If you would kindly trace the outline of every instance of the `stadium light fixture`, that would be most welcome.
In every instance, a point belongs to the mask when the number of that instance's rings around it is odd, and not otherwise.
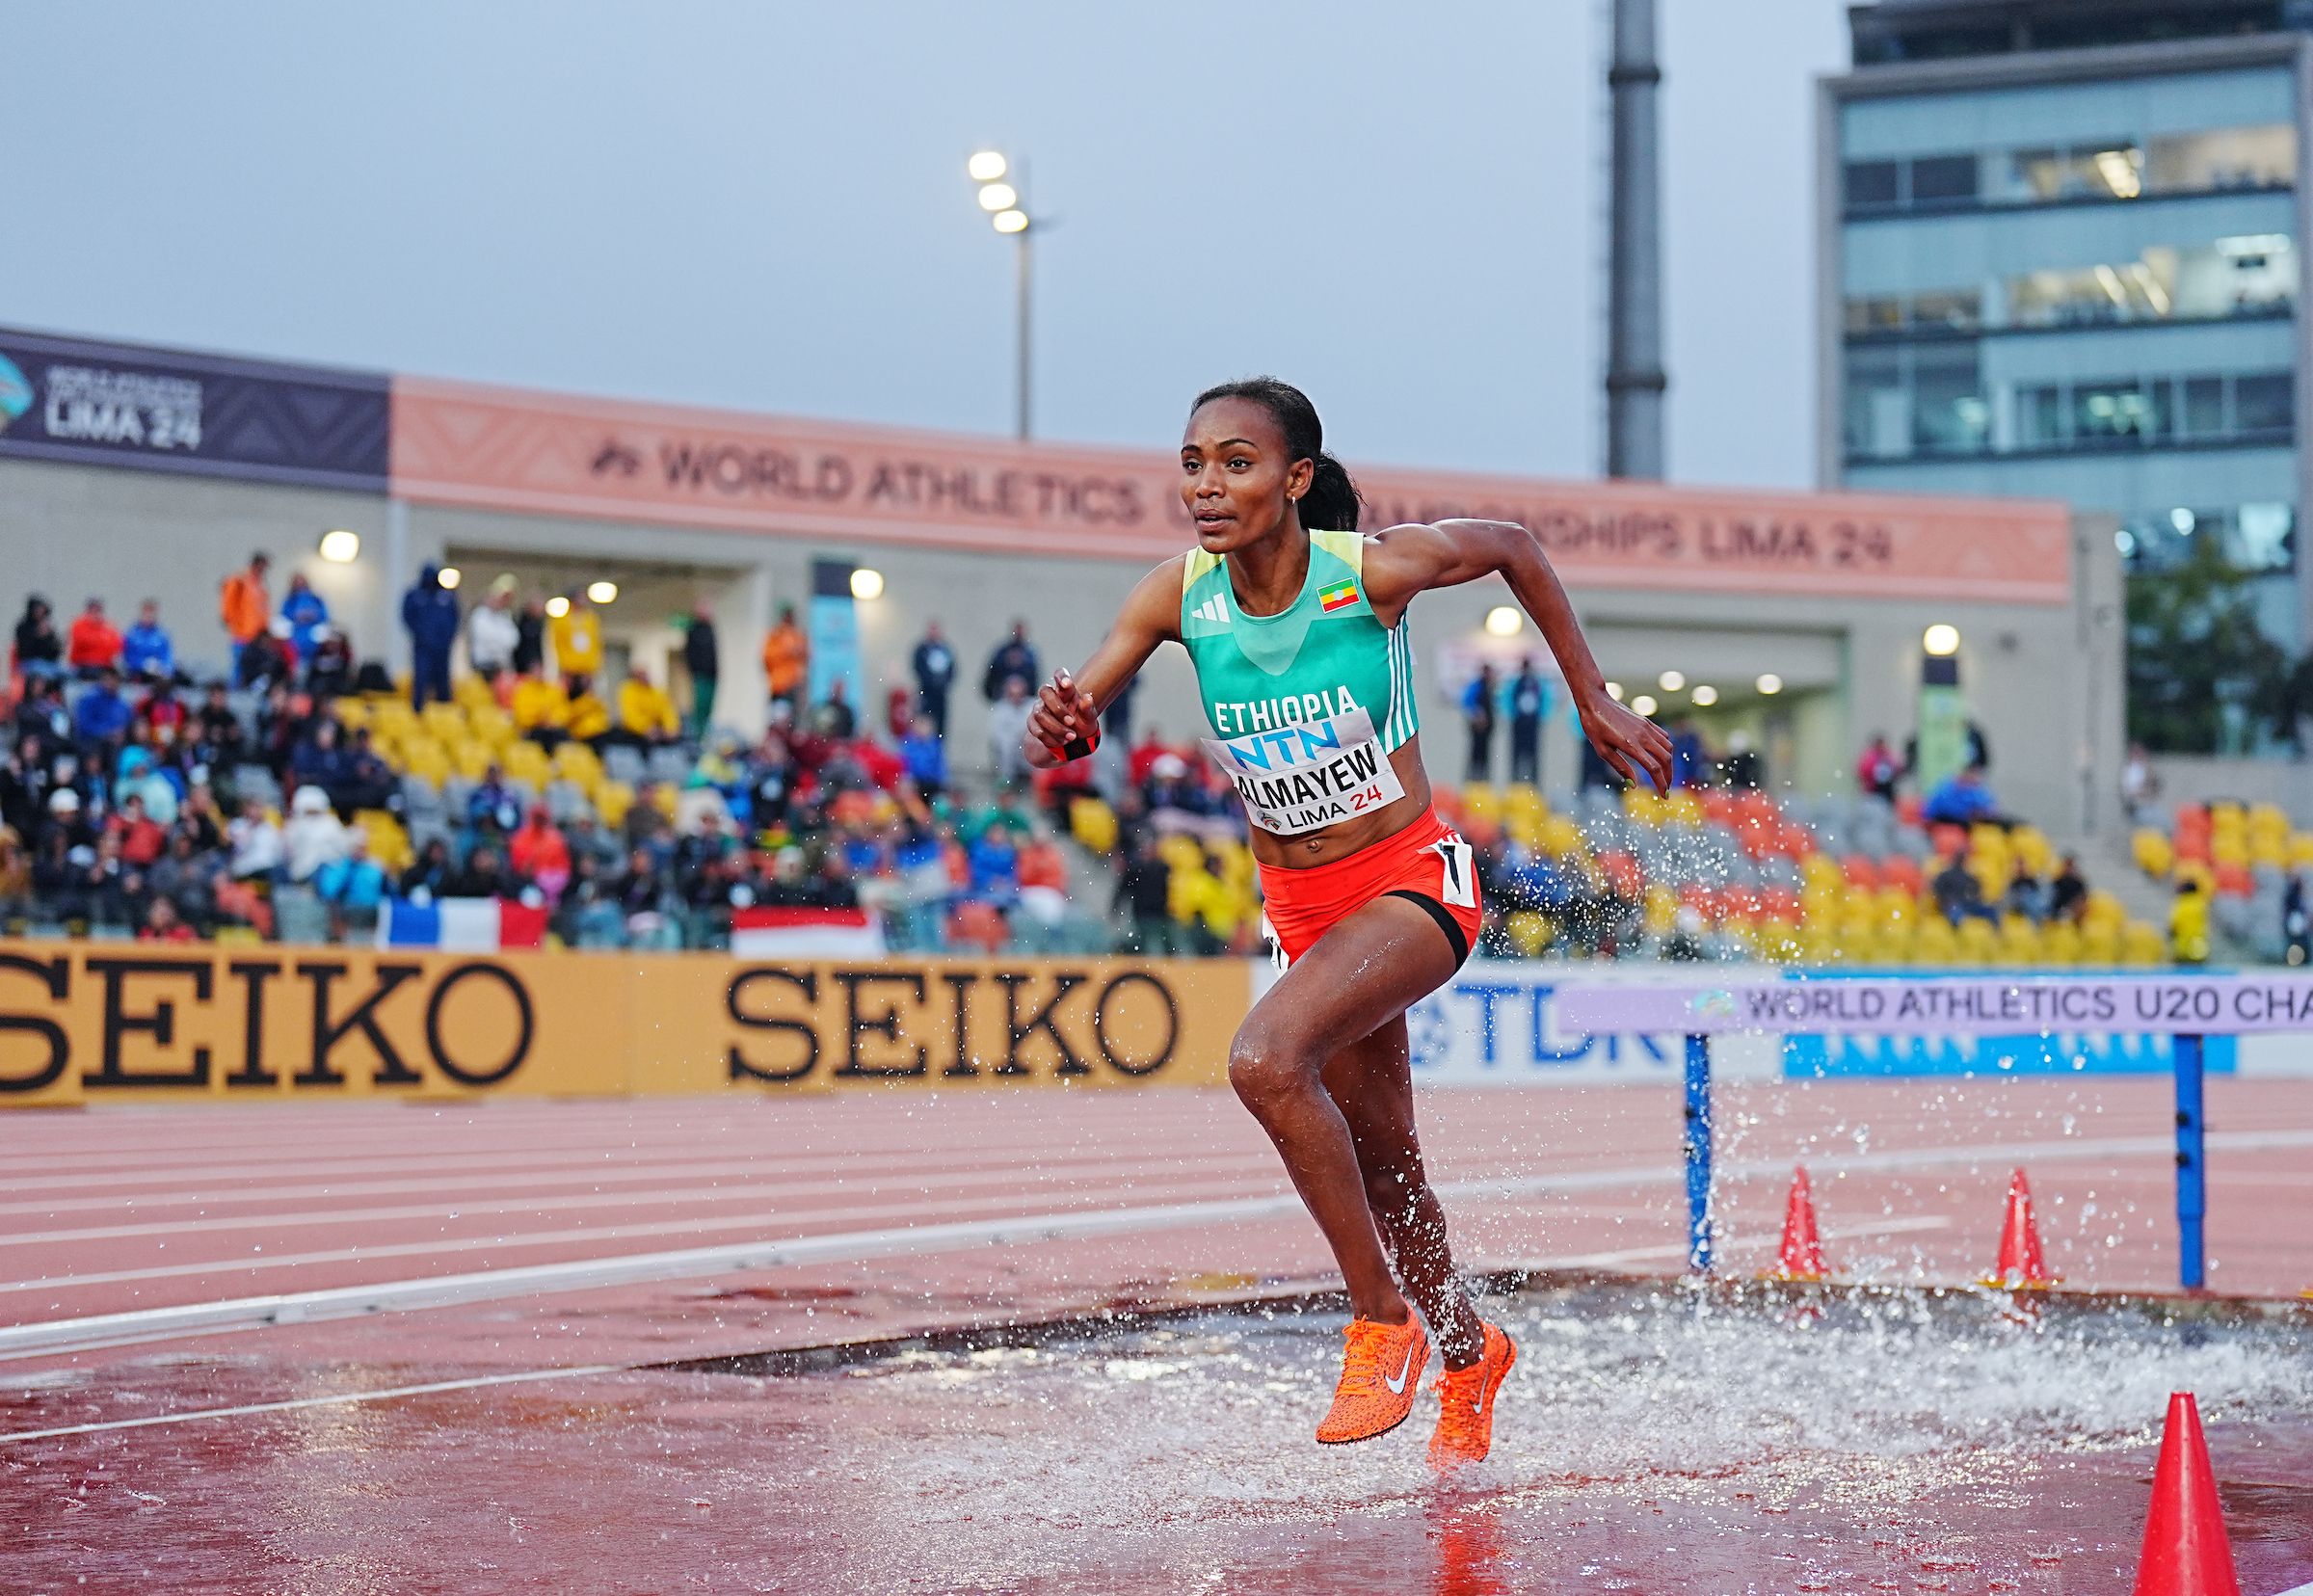
[[[1694,687],[1690,696],[1693,704],[1698,706],[1707,707],[1716,704],[1719,696],[1715,687],[1709,684],[1699,684]]]
[[[1617,681],[1609,680],[1605,683],[1605,689],[1611,700],[1617,703],[1623,703],[1625,694],[1625,690],[1622,684]]]
[[[548,618],[559,619],[569,614],[571,607],[569,598],[562,595],[556,595],[545,601],[545,610]]]
[[[1667,670],[1660,674],[1658,680],[1660,688],[1666,693],[1674,693],[1680,691],[1686,684],[1686,678],[1681,671]]]
[[[1784,683],[1780,677],[1772,673],[1764,673],[1758,677],[1755,683],[1756,689],[1762,696],[1773,696],[1783,691]]]
[[[1016,437],[1024,442],[1030,438],[1032,408],[1032,262],[1031,240],[1039,225],[1027,207],[1024,172],[1000,151],[985,148],[970,156],[966,171],[978,187],[977,204],[990,218],[995,231],[1016,241],[1015,260],[1016,330]]]
[[[880,598],[885,590],[885,579],[881,572],[871,568],[861,567],[854,570],[850,578],[850,590],[856,600],[873,600]]]
[[[443,590],[456,591],[462,582],[462,570],[453,566],[445,566],[439,569],[437,576],[438,583]]]
[[[1520,610],[1512,606],[1503,605],[1491,608],[1484,619],[1484,629],[1488,634],[1499,637],[1515,636],[1524,626],[1524,617]]]
[[[1641,694],[1631,702],[1631,708],[1640,716],[1651,717],[1656,713],[1659,706],[1656,700],[1650,695]]]
[[[607,605],[616,601],[620,590],[615,582],[608,580],[598,580],[589,585],[586,592],[591,602],[599,605]]]
[[[356,532],[345,529],[332,529],[324,533],[319,542],[319,553],[323,559],[332,563],[352,564],[359,556],[361,541]]]
[[[1949,657],[1956,653],[1960,641],[1960,634],[1955,626],[1940,623],[1928,626],[1923,635],[1923,648],[1928,654],[1936,657]]]

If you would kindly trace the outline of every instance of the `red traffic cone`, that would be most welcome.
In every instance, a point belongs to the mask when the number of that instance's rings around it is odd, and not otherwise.
[[[2142,1552],[2133,1596],[2240,1596],[2240,1588],[2223,1524],[2220,1505],[2193,1395],[2180,1392],[2171,1394],[2154,1476]]]
[[[1777,1264],[1761,1278],[1789,1282],[1821,1283],[1829,1275],[1821,1243],[1809,1182],[1803,1167],[1796,1167],[1787,1205],[1787,1211]]]
[[[2006,1215],[1995,1272],[1981,1283],[1990,1288],[2012,1290],[2044,1290],[2058,1283],[2047,1271],[2032,1206],[2032,1199],[2024,1172],[2020,1168],[2012,1172]]]

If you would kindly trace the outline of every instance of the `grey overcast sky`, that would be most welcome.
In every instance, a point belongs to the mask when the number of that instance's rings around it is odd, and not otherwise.
[[[317,6],[303,0],[0,7],[9,157],[0,163],[0,323],[607,394],[995,433],[1010,428],[1011,248],[977,213],[963,159],[985,143],[1028,156],[1031,204],[1059,223],[1038,245],[1038,434],[1051,439],[1167,446],[1198,386],[1269,369],[1312,391],[1336,447],[1354,460],[1580,476],[1599,468],[1604,195],[1602,0],[1388,0],[773,4],[770,0],[407,0]],[[1662,0],[1670,468],[1680,482],[1807,486],[1812,474],[1812,76],[1846,60],[1839,0]]]

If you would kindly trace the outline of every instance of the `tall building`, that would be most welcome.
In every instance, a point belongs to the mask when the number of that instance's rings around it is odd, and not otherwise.
[[[1888,0],[1849,10],[1853,69],[1820,84],[1821,481],[1861,489],[2053,497],[2120,518],[2116,541],[2133,585],[2168,580],[2194,559],[2221,561],[2267,636],[2294,656],[2313,641],[2313,587],[2297,547],[2308,458],[2298,386],[2307,349],[2299,308],[2304,269],[2298,174],[2313,88],[2313,4],[2284,0]],[[2236,708],[2222,751],[2252,751],[2268,737]]]

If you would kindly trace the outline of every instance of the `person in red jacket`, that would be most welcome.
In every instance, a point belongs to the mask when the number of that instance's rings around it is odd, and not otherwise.
[[[92,678],[102,671],[119,667],[123,645],[121,633],[107,620],[101,598],[91,597],[80,617],[75,620],[68,632],[67,663],[79,676]]]

